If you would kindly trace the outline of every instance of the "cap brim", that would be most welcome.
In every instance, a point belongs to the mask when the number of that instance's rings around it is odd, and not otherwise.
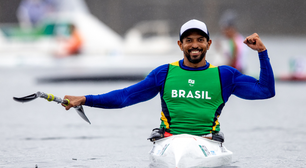
[[[207,39],[208,42],[209,38],[209,35],[204,32],[203,30],[196,28],[190,28],[192,29],[188,29],[183,32],[180,36],[180,41],[184,40],[182,39],[189,35],[190,33],[195,31],[202,35],[203,36]]]

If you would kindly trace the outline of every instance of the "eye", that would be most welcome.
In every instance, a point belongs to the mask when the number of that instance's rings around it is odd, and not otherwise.
[[[201,38],[197,40],[200,42],[204,42],[204,38]]]
[[[186,39],[186,42],[189,43],[191,42],[191,39]]]

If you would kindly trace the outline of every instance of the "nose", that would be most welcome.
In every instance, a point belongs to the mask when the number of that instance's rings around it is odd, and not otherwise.
[[[197,41],[193,41],[195,42],[192,42],[191,47],[194,48],[198,48],[199,46],[199,45]]]

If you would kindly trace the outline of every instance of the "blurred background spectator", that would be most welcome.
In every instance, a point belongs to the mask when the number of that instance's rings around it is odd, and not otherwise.
[[[225,50],[223,54],[226,56],[227,64],[235,68],[241,72],[243,73],[245,69],[246,64],[245,57],[246,47],[243,42],[244,41],[244,37],[239,33],[237,27],[236,28],[237,13],[232,10],[228,10],[223,13],[223,14],[220,20],[220,25],[222,33],[227,40]]]
[[[69,35],[67,36],[61,36],[57,37],[59,45],[55,54],[55,56],[60,57],[64,57],[72,55],[76,55],[80,54],[83,41],[81,36],[75,25],[71,24],[70,26],[69,24]]]
[[[18,9],[17,10],[17,17],[21,28],[25,29],[29,29],[37,27],[44,18],[49,14],[55,11],[56,9],[56,1],[54,0],[22,0],[19,5]]]

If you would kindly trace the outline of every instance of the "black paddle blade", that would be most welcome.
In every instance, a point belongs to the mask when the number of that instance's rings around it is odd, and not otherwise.
[[[87,122],[90,124],[91,124],[91,123],[85,114],[82,106],[79,106],[75,107],[75,108],[77,112],[81,117],[82,118]]]
[[[22,102],[22,103],[31,101],[37,98],[38,97],[36,93],[34,94],[32,94],[24,97],[16,98],[18,97],[13,97],[14,100],[18,102]]]

